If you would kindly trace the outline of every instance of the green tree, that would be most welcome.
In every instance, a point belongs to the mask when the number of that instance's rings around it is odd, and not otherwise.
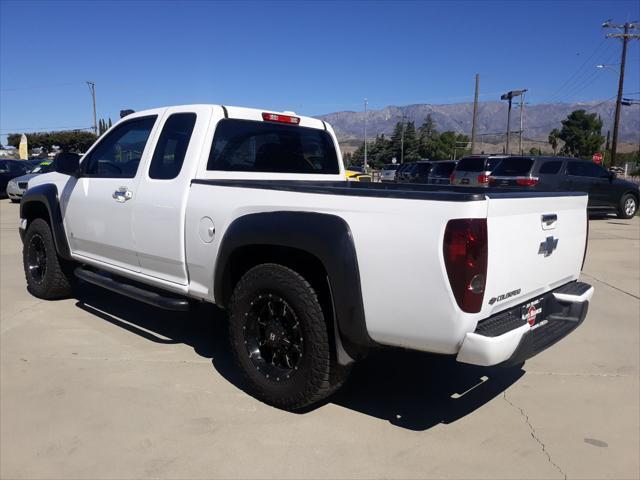
[[[558,136],[565,144],[562,151],[565,154],[577,157],[590,158],[600,147],[605,139],[601,134],[602,126],[602,121],[596,113],[591,114],[587,114],[585,110],[577,110],[569,114],[566,120],[562,120],[562,128]]]
[[[419,128],[419,137],[421,142],[429,140],[434,138],[438,133],[436,129],[436,125],[431,115],[432,114],[428,114],[423,123]]]
[[[558,154],[557,153],[558,142],[559,138],[560,132],[558,129],[554,128],[549,134],[548,138],[548,142],[551,146],[553,150],[554,155]]]
[[[404,156],[404,161],[415,161],[420,159],[419,148],[419,143],[415,126],[414,122],[408,122],[405,127],[404,134],[403,146]]]
[[[30,148],[42,148],[47,151],[50,151],[54,145],[60,147],[63,151],[84,152],[95,142],[97,137],[91,132],[76,130],[72,131],[35,132],[26,134]],[[17,133],[12,133],[7,136],[8,144],[18,148],[20,142],[21,134]]]

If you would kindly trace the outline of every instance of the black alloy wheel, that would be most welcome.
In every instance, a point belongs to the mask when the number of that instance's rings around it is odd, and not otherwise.
[[[40,284],[44,281],[47,271],[47,253],[45,243],[41,235],[36,233],[30,237],[27,247],[27,267],[31,277],[35,283]]]
[[[268,379],[278,382],[292,377],[298,369],[304,353],[304,340],[301,326],[296,313],[288,303],[278,295],[265,292],[258,295],[250,304],[250,311],[245,313],[244,338],[247,354],[257,370]]]

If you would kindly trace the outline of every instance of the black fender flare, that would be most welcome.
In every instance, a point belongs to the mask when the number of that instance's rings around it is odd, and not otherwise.
[[[64,259],[71,260],[70,250],[64,229],[63,219],[59,203],[58,190],[55,184],[41,184],[28,189],[23,196],[20,205],[20,217],[23,219],[32,219],[34,210],[40,210],[39,204],[43,205],[48,213],[48,218],[58,255]]]
[[[233,287],[230,283],[229,260],[236,249],[249,246],[269,246],[286,247],[304,251],[318,259],[322,264],[328,276],[339,338],[348,354],[354,358],[374,344],[367,331],[363,303],[357,255],[350,228],[342,218],[334,215],[311,212],[278,211],[249,214],[240,217],[233,221],[224,234],[218,254],[214,276],[214,293],[217,303],[223,306]]]

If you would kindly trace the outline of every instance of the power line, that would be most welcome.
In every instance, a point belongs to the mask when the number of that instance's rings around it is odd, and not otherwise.
[[[605,44],[606,39],[602,39],[602,41],[598,44],[596,48],[591,54],[580,66],[574,73],[567,78],[567,79],[556,92],[551,95],[540,103],[552,103],[548,100],[555,97],[562,91],[584,67],[591,59]]]
[[[574,97],[577,94],[576,90],[582,91],[586,85],[590,84],[594,78],[597,78],[598,71],[592,68],[586,69],[584,68],[587,64],[592,67],[594,63],[606,63],[610,61],[612,50],[612,46],[608,45],[606,49],[597,56],[593,54],[588,58],[574,74],[570,81],[565,82],[564,86],[541,103],[554,103]]]

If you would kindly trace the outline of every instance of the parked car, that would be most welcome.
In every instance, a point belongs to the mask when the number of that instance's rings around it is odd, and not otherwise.
[[[430,161],[418,161],[413,163],[412,167],[407,171],[403,177],[403,181],[410,183],[419,183],[426,184],[428,179],[429,174],[432,165]]]
[[[427,183],[434,185],[450,185],[450,177],[458,162],[456,161],[436,161],[432,163],[432,167],[430,171]]]
[[[380,176],[380,182],[394,182],[396,178],[396,173],[400,166],[399,164],[387,164],[383,165]]]
[[[473,191],[346,181],[334,131],[325,121],[284,113],[215,105],[191,105],[130,113],[99,138],[82,159],[72,155],[56,158],[56,171],[33,177],[20,205],[20,232],[23,242],[23,264],[29,292],[38,298],[52,299],[70,295],[71,276],[164,309],[187,310],[192,301],[211,302],[227,310],[230,346],[249,391],[261,400],[281,408],[299,410],[322,401],[344,383],[351,366],[371,348],[384,345],[457,356],[457,361],[478,365],[517,365],[565,337],[583,322],[594,287],[578,281],[587,245],[586,194]],[[558,216],[552,226],[541,223],[541,217]]]
[[[11,202],[15,203],[20,202],[21,199],[28,186],[28,181],[35,176],[46,172],[54,171],[53,161],[47,160],[45,161],[40,161],[36,167],[30,170],[24,175],[15,178],[9,181],[6,188],[6,192]]]
[[[366,173],[364,167],[352,165],[346,169],[345,174],[348,181],[367,182],[373,181],[371,175]]]
[[[30,159],[25,162],[29,165],[30,169],[31,170],[36,167],[45,160],[42,159]]]
[[[500,162],[506,156],[500,155],[473,155],[461,159],[456,166],[450,178],[450,183],[453,185],[488,187],[489,183],[489,177],[492,171]]]
[[[406,182],[406,178],[405,178],[412,170],[414,166],[413,162],[408,162],[400,164],[399,168],[396,170],[395,181],[399,183]]]
[[[29,164],[23,160],[2,159],[4,160],[0,160],[0,197],[3,198],[7,196],[7,185],[10,180],[25,174],[30,168]]]
[[[588,193],[589,197],[588,208],[590,213],[616,213],[618,217],[627,219],[633,217],[637,211],[640,203],[640,192],[638,184],[621,179],[616,178],[616,174],[591,161],[572,158],[552,157],[510,157],[504,159],[493,171],[490,178],[490,185],[500,187],[525,188],[530,190],[553,191],[579,191]]]

